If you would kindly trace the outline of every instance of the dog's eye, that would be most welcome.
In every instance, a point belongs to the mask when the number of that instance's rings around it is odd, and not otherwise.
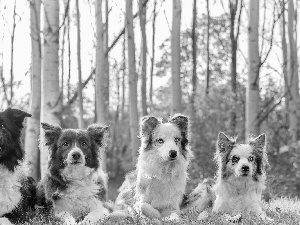
[[[0,124],[0,129],[4,129],[5,127],[3,123]]]
[[[82,146],[86,146],[87,144],[84,140],[81,144]]]
[[[69,143],[67,142],[65,142],[61,145],[67,147],[69,146]]]
[[[251,162],[255,159],[254,158],[253,156],[249,156],[248,161]]]
[[[232,158],[232,162],[234,163],[239,161],[239,157],[234,155]]]
[[[164,140],[160,138],[161,139],[157,139],[157,141],[159,144],[163,144],[164,142]]]
[[[174,139],[176,144],[180,142],[180,138],[177,137]]]

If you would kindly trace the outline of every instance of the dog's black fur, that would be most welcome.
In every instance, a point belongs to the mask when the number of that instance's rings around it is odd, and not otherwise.
[[[26,117],[31,117],[31,114],[25,112],[17,109],[7,108],[6,110],[0,113],[0,165],[5,168],[12,173],[16,172],[17,167],[23,162],[24,156],[24,151],[21,146],[21,132],[23,128],[23,122]],[[21,187],[20,186],[21,199],[17,207],[12,211],[0,216],[8,218],[13,223],[25,221],[29,210],[34,210],[34,206],[36,198],[36,187],[35,182],[33,178],[29,177],[24,174],[24,176],[19,177],[18,181]]]
[[[49,151],[50,156],[49,161],[47,174],[40,184],[38,194],[38,205],[44,208],[44,213],[49,213],[55,204],[59,201],[64,201],[64,193],[74,186],[74,180],[66,178],[61,172],[68,166],[70,166],[66,161],[69,153],[73,150],[75,145],[81,150],[84,155],[85,161],[84,167],[92,169],[93,173],[101,169],[100,160],[100,148],[106,147],[108,132],[108,127],[103,125],[95,124],[89,126],[86,130],[74,129],[63,129],[59,126],[45,123],[41,123],[43,131],[41,138],[41,144],[45,146]],[[98,189],[95,198],[102,202],[106,201],[106,180],[99,176],[99,178],[96,182]],[[66,146],[65,143],[69,143]]]

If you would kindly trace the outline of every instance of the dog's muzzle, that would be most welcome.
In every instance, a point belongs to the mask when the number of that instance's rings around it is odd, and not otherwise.
[[[171,160],[175,160],[177,157],[177,151],[173,150],[170,150],[169,153],[169,157]]]
[[[80,164],[84,162],[83,155],[78,151],[74,151],[74,153],[73,151],[69,157],[68,157],[71,164]]]
[[[243,167],[242,165],[241,171],[243,176],[247,176],[249,174],[249,170],[250,170],[249,166],[244,165]]]

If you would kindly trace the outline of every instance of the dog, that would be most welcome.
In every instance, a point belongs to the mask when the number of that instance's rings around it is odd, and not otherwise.
[[[144,216],[156,219],[179,219],[180,205],[182,201],[186,186],[188,175],[187,168],[192,155],[189,143],[189,118],[181,114],[176,114],[165,123],[162,123],[162,120],[152,116],[145,116],[140,119],[140,132],[141,146],[139,150],[139,155],[137,161],[136,169],[127,175],[123,184],[119,189],[119,194],[115,203],[117,208],[129,212],[135,212]]]
[[[108,215],[109,211],[105,206],[107,187],[107,176],[101,168],[101,154],[108,142],[108,127],[98,124],[89,125],[86,130],[76,129],[63,129],[59,126],[41,123],[43,131],[41,138],[41,146],[46,146],[49,151],[49,158],[48,171],[40,185],[47,202],[50,202],[55,216],[64,222],[64,224],[75,224],[82,219],[81,224],[95,224],[101,219]]]
[[[21,146],[21,134],[23,127],[23,122],[26,117],[31,117],[31,114],[17,109],[7,108],[6,110],[0,113],[0,224],[5,225],[24,222],[29,217],[25,213],[34,210],[36,196],[36,187],[34,179],[28,176],[27,173],[26,167],[23,162],[24,158],[24,151]]]
[[[266,135],[262,134],[257,137],[250,137],[247,143],[243,144],[237,144],[235,138],[230,138],[221,132],[218,136],[215,158],[218,166],[218,170],[215,184],[210,191],[203,193],[196,197],[197,203],[193,206],[202,209],[207,207],[209,196],[213,203],[212,212],[217,213],[221,212],[226,214],[227,220],[240,220],[242,215],[253,215],[258,216],[264,220],[271,220],[262,209],[262,192],[265,188],[266,172],[266,167],[268,164],[266,148]],[[204,219],[203,215],[207,215],[206,210],[204,213],[200,213],[198,220]],[[190,202],[196,202],[195,200]]]

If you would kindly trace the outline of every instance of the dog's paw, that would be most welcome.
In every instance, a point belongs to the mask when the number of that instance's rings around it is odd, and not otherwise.
[[[226,214],[225,213],[224,217],[227,222],[236,223],[240,223],[242,219],[242,218],[241,214],[237,214],[236,216],[233,216]]]
[[[161,215],[159,211],[154,208],[150,205],[146,203],[142,203],[140,209],[141,209],[141,213],[146,216],[150,218],[161,218]]]
[[[164,218],[164,219],[168,221],[172,221],[177,222],[175,221],[180,221],[181,219],[179,215],[176,213],[174,212],[172,213],[168,216]]]
[[[0,224],[3,225],[12,225],[14,224],[10,222],[7,218],[3,217],[4,218],[0,218]]]
[[[209,214],[206,210],[202,212],[198,215],[197,220],[199,221],[207,219],[209,215]]]

